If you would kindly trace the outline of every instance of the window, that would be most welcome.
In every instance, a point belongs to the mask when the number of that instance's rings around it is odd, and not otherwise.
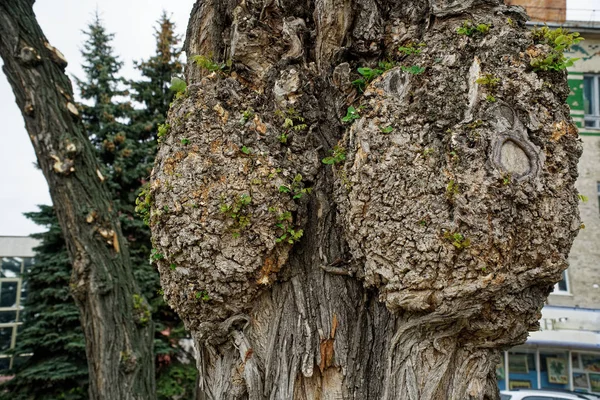
[[[576,391],[595,392],[600,392],[600,374],[600,354],[594,353],[572,352],[571,356],[572,360],[572,375],[573,387]]]
[[[538,365],[536,355],[536,349],[528,348],[514,348],[508,352],[508,367],[506,373],[508,376],[508,389],[511,390],[538,388],[538,374],[537,376]]]
[[[600,75],[584,75],[584,115],[585,127],[592,128],[596,128],[600,129]]]
[[[22,276],[24,272],[30,268],[33,263],[32,258],[10,257],[2,257],[0,265],[0,371],[12,368],[24,359],[23,357],[17,357],[7,354],[9,350],[14,349],[21,322],[21,316],[22,304],[26,294],[25,286],[22,281]]]
[[[553,294],[565,294],[570,295],[568,277],[568,276],[566,269],[563,273],[561,281],[560,281],[556,284],[552,293]]]
[[[569,362],[568,362],[570,355],[567,351],[553,350],[547,349],[549,350],[539,349],[539,364],[540,388],[554,390],[568,390],[570,386],[570,377]]]

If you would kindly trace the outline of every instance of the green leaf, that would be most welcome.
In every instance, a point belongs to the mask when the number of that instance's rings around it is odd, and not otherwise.
[[[414,75],[417,75],[422,73],[426,70],[425,69],[424,67],[420,67],[416,65],[415,66],[411,66],[409,67],[403,66],[401,67],[402,71],[410,73]]]
[[[248,194],[244,194],[240,196],[240,201],[241,205],[245,206],[250,204],[252,200],[251,196],[248,195]]]
[[[559,45],[565,42],[565,41],[567,37],[564,35],[560,35],[554,40],[555,44]]]
[[[171,79],[170,90],[175,92],[177,93],[181,93],[185,91],[187,86],[186,82],[178,77],[174,77]]]
[[[358,72],[363,76],[368,77],[366,76],[371,76],[373,70],[370,68],[358,68]]]
[[[325,157],[322,161],[323,164],[331,165],[335,163],[335,158],[333,157]]]
[[[247,155],[249,155],[251,153],[251,149],[245,146],[244,146],[241,148],[241,152]]]
[[[360,118],[360,116],[357,110],[352,106],[351,106],[349,107],[348,107],[346,116],[342,118],[342,122],[351,122],[355,120]]]

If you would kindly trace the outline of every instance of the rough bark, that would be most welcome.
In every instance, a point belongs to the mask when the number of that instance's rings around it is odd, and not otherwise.
[[[212,72],[195,65],[188,72],[188,89],[169,111],[170,130],[159,151],[151,183],[153,240],[164,258],[158,263],[165,296],[193,333],[199,349],[200,390],[206,399],[499,399],[494,372],[501,350],[523,342],[536,324],[545,299],[567,265],[566,257],[580,224],[574,185],[581,148],[565,102],[568,93],[565,72],[541,73],[531,71],[530,58],[549,49],[535,45],[520,8],[509,8],[496,1],[287,0],[273,1],[198,1],[192,12],[185,49],[189,58],[198,55],[232,63],[232,71]],[[368,84],[363,94],[350,83],[361,76],[352,71],[392,59],[396,65]],[[456,30],[467,20],[490,25],[490,31],[461,36]],[[361,113],[352,124],[340,121],[351,104]],[[408,55],[397,48],[411,45],[420,51]],[[289,239],[302,228],[301,240]],[[335,166],[322,165],[326,156]],[[488,76],[493,85],[477,79]]]
[[[49,45],[34,16],[31,0],[0,1],[0,54],[4,62],[3,69],[11,85],[37,156],[38,162],[48,182],[51,195],[66,241],[73,267],[71,282],[71,291],[79,309],[86,340],[86,352],[89,366],[91,399],[155,399],[152,346],[153,330],[148,306],[140,295],[133,277],[126,242],[123,238],[117,218],[111,207],[107,189],[103,186],[94,151],[86,136],[74,103],[71,83],[64,72],[66,61],[60,52]]]

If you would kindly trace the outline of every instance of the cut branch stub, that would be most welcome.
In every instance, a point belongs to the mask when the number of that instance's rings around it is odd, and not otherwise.
[[[536,179],[538,176],[539,171],[543,169],[543,164],[545,157],[538,147],[529,140],[527,130],[524,125],[520,120],[517,114],[509,105],[501,104],[490,110],[490,114],[495,118],[490,122],[498,133],[492,140],[490,158],[492,164],[497,171],[508,179],[512,179],[521,180],[525,178]]]
[[[500,148],[500,164],[511,174],[521,177],[527,174],[531,171],[531,162],[528,155],[514,139],[508,138],[502,144]]]
[[[392,70],[386,74],[385,85],[385,89],[388,94],[398,99],[398,101],[403,101],[405,96],[409,90],[409,75],[407,72],[403,72],[400,68],[397,68]]]
[[[49,52],[49,56],[52,62],[54,62],[60,69],[64,71],[68,64],[68,62],[63,54],[58,49],[46,42],[44,44],[46,48]]]
[[[41,63],[41,58],[37,52],[33,47],[27,46],[23,46],[20,51],[19,56],[20,61],[25,65],[34,66]]]

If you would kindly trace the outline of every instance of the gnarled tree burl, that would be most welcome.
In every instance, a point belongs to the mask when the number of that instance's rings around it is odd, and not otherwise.
[[[206,399],[498,399],[494,369],[501,350],[524,341],[528,331],[536,329],[542,304],[567,265],[566,258],[580,225],[574,181],[581,148],[565,102],[568,91],[564,72],[535,72],[530,59],[551,50],[546,44],[535,44],[520,8],[508,8],[499,1],[285,0],[201,1],[194,5],[185,47],[190,61],[187,91],[175,102],[169,114],[170,128],[161,145],[151,183],[153,239],[163,258],[159,263],[166,300],[183,318],[200,348],[201,391]]]

